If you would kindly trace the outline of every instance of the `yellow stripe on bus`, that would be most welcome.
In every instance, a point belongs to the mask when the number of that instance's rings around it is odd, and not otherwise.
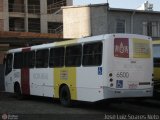
[[[54,96],[55,98],[59,98],[59,89],[62,84],[66,84],[69,88],[71,96],[72,101],[73,100],[77,100],[77,95],[76,80],[76,67],[65,67],[67,68],[63,67],[65,68],[54,68]],[[61,46],[72,45],[78,42],[76,41],[79,39],[73,39],[75,40],[70,40],[66,41],[58,42],[55,43],[55,46]]]
[[[160,68],[158,67],[154,67],[154,79],[156,80],[160,80]]]
[[[62,84],[66,84],[69,88],[71,96],[72,101],[73,100],[77,100],[77,96],[76,81],[76,67],[68,67],[66,68],[55,68],[54,71],[54,96],[55,98],[59,98],[59,89]]]
[[[73,40],[69,40],[60,42],[57,42],[55,43],[57,47],[58,46],[65,45],[77,43],[77,39]]]

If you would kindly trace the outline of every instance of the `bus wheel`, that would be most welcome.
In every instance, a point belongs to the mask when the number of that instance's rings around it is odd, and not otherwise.
[[[14,93],[17,99],[22,100],[23,99],[23,95],[22,95],[19,83],[15,83],[14,88]]]
[[[60,101],[62,105],[66,107],[70,107],[71,105],[71,97],[69,89],[66,85],[64,86],[60,89],[60,96],[59,94],[60,98]]]

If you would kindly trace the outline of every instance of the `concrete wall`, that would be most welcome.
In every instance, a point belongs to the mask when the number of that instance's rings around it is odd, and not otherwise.
[[[4,91],[4,67],[1,63],[0,66],[0,91]]]
[[[4,31],[9,31],[9,18],[8,5],[8,0],[3,0],[3,10],[4,24]]]
[[[91,34],[91,30],[90,9],[89,7],[79,7],[77,8],[63,9],[63,32],[64,36],[62,37],[67,38],[77,38],[85,36],[90,36]]]
[[[116,33],[116,25],[118,20],[125,20],[125,33],[143,34],[143,22],[148,21],[158,21],[160,25],[160,12],[159,14],[155,13],[139,12],[129,11],[125,10],[111,9],[107,10],[107,6],[105,5],[94,5],[92,6],[70,7],[67,7],[63,9],[64,34],[64,38],[78,38],[87,36],[91,35],[95,35],[111,33]],[[159,28],[160,30],[160,26],[159,24]],[[159,34],[160,36],[160,32],[159,30]],[[152,37],[156,37],[158,36],[154,36]]]
[[[3,15],[3,0],[0,0],[0,31],[3,31],[4,27],[4,21],[3,18],[4,20]]]
[[[3,31],[4,29],[4,20],[2,19],[0,19],[0,31]]]
[[[105,6],[94,6],[96,7],[91,7],[91,20],[90,18],[91,22],[91,35],[96,35],[103,34],[107,33],[107,25],[108,21],[107,17],[108,19],[107,14],[107,7]]]
[[[4,11],[3,10],[3,0],[0,0],[0,12]]]

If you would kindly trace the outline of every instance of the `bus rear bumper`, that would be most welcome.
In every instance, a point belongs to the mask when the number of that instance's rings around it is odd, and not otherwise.
[[[104,87],[104,93],[103,91],[104,95],[104,99],[113,98],[123,98],[128,97],[126,98],[131,97],[152,97],[153,95],[153,88],[143,89],[137,89],[139,90],[133,89],[135,90],[131,89],[133,90],[125,89],[114,89],[106,87]]]

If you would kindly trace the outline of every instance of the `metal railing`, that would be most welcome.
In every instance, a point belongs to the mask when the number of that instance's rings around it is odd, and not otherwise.
[[[14,31],[21,32],[25,32],[25,29],[23,28],[11,27],[10,26],[9,31]]]
[[[25,11],[25,6],[21,4],[9,4],[9,12],[19,12],[24,13]]]
[[[28,13],[37,14],[41,13],[40,12],[40,5],[28,5]]]
[[[62,6],[66,6],[66,0],[63,0],[49,5],[47,6],[47,10],[48,14],[51,14],[55,12],[60,9],[61,9]]]
[[[9,12],[17,12],[24,13],[25,11],[25,7],[27,6],[20,4],[9,4]],[[39,14],[40,12],[40,5],[28,5],[28,11],[26,11],[26,12],[34,14]]]
[[[24,32],[25,30],[24,26],[24,22],[19,22],[21,21],[17,22],[9,23],[9,30],[12,31]]]
[[[33,32],[40,33],[40,23],[38,22],[28,22],[28,30],[29,32]]]
[[[63,25],[60,26],[55,29],[48,29],[48,33],[60,34],[63,33]]]

